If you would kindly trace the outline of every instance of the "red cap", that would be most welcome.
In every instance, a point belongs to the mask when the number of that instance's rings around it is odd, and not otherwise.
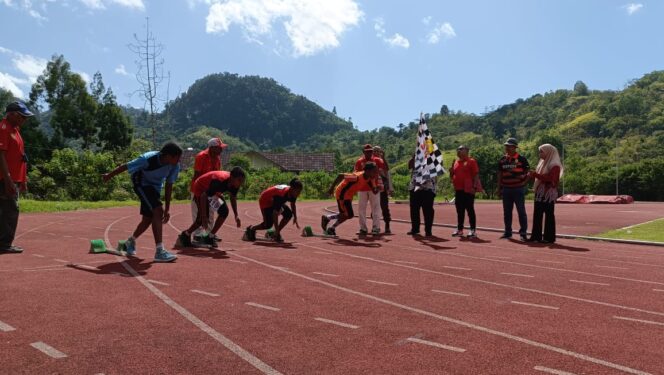
[[[373,146],[370,144],[365,144],[365,146],[363,148],[364,151],[373,151]]]

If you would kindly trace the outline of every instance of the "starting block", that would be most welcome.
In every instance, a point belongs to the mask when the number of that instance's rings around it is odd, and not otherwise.
[[[339,237],[335,235],[319,234],[315,234],[311,226],[305,226],[302,231],[302,237],[313,237],[332,238],[337,238]]]
[[[126,250],[126,246],[125,241],[120,241],[118,245],[118,249],[107,249],[104,240],[100,239],[90,240],[91,244],[90,247],[90,253],[98,254],[101,253],[108,253],[121,256],[125,254],[121,253]]]

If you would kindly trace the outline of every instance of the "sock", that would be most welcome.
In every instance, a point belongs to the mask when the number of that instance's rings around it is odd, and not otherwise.
[[[164,249],[163,242],[158,243],[156,245],[156,249],[158,250],[162,250]]]
[[[327,217],[329,220],[333,220],[337,219],[339,215],[337,214],[329,214],[331,215],[327,215]]]

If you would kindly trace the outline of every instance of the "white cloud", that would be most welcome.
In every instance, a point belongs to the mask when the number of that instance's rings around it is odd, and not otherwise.
[[[90,75],[82,71],[76,71],[72,70],[72,72],[78,74],[83,80],[86,84],[88,84],[92,81]]]
[[[110,2],[129,8],[137,10],[145,10],[145,5],[142,0],[110,0]]]
[[[26,76],[27,81],[30,83],[34,83],[38,76],[42,74],[47,64],[47,60],[27,54],[23,54],[0,46],[0,52],[11,56],[11,60],[14,68]]]
[[[248,40],[258,41],[262,37],[273,37],[273,26],[279,23],[283,26],[292,46],[294,57],[309,56],[325,50],[338,47],[340,43],[339,39],[346,30],[358,24],[362,18],[363,14],[355,0],[314,0],[310,1],[296,0],[229,0],[222,2],[218,0],[209,0],[210,6],[206,22],[206,32],[211,33],[225,34],[234,23],[242,29]],[[189,5],[194,4],[189,0]]]
[[[432,19],[432,17],[431,16],[427,16],[422,19],[422,23],[425,25],[429,25]]]
[[[452,26],[449,22],[445,22],[445,23],[437,25],[427,36],[427,42],[430,44],[436,44],[442,39],[450,39],[456,37],[456,32]]]
[[[47,20],[46,14],[49,6],[56,4],[69,9],[72,1],[68,0],[63,1],[47,0],[0,0],[0,5],[24,10],[28,14],[39,22]],[[86,8],[94,10],[102,10],[106,9],[108,5],[114,4],[128,8],[141,11],[145,10],[145,5],[143,0],[78,0],[79,3],[83,4]]]
[[[398,33],[396,33],[390,37],[386,37],[385,21],[381,18],[376,18],[374,24],[374,29],[376,32],[376,36],[387,44],[393,47],[408,48],[410,47],[410,43],[408,39]]]
[[[410,45],[409,40],[398,33],[396,33],[391,37],[386,39],[385,41],[390,45],[394,47],[409,48]]]
[[[105,7],[102,1],[103,0],[79,0],[87,7],[93,9],[105,9]]]
[[[127,76],[129,75],[127,71],[126,70],[125,66],[122,64],[119,65],[119,66],[115,68],[114,72],[120,75]]]
[[[23,84],[27,83],[23,80],[6,73],[0,72],[0,87],[10,91],[16,97],[20,98],[24,98],[24,92],[19,88],[19,84]]]
[[[629,16],[639,11],[643,8],[643,4],[639,3],[630,3],[622,7],[625,8]]]

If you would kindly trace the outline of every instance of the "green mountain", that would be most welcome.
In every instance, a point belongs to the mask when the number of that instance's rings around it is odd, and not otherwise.
[[[241,76],[234,74],[225,73],[210,75],[196,81],[187,91],[169,104],[161,116],[168,116],[169,130],[178,135],[188,133],[201,126],[219,129],[231,136],[246,140],[262,148],[284,147],[304,143],[315,134],[331,134],[343,130],[352,130],[352,124],[325,110],[315,103],[300,95],[295,95],[288,89],[271,79],[254,76]]]

